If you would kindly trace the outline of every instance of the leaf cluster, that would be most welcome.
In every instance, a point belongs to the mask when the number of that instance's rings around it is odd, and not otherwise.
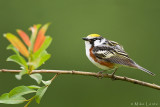
[[[46,36],[46,34],[45,34],[48,28],[49,24],[49,22],[41,27],[41,25],[40,24],[34,25],[28,29],[31,31],[31,35],[30,37],[22,30],[18,29],[16,30],[21,39],[21,41],[18,37],[11,33],[5,33],[4,36],[11,44],[7,47],[8,50],[12,50],[15,54],[12,55],[7,58],[7,61],[12,61],[18,64],[22,70],[19,74],[15,75],[15,77],[19,80],[21,80],[23,75],[29,75],[29,77],[33,79],[39,84],[42,82],[45,85],[41,86],[34,85],[28,86],[18,86],[12,89],[9,93],[5,93],[0,96],[0,103],[9,104],[18,104],[26,102],[28,102],[25,107],[27,107],[32,100],[35,99],[38,104],[39,104],[42,97],[46,91],[49,85],[51,84],[52,80],[50,80],[46,81],[42,80],[42,75],[37,73],[38,74],[32,74],[32,71],[38,68],[48,60],[51,56],[46,50],[48,48],[52,41],[52,39],[50,36]],[[27,94],[31,94],[35,93],[35,94],[32,98],[28,99],[27,100],[24,96]]]

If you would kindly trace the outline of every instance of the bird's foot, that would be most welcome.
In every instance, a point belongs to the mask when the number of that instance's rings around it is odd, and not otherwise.
[[[104,78],[103,77],[103,72],[105,71],[102,71],[98,72],[97,78],[100,79]]]

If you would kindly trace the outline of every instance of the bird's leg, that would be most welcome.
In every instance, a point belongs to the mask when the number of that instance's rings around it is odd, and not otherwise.
[[[111,75],[114,76],[114,75],[118,68],[117,67]]]
[[[114,78],[115,80],[114,75],[118,68],[115,68],[114,72],[111,74],[111,77],[113,80]]]

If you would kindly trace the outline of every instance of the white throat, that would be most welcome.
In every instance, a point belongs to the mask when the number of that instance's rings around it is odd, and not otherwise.
[[[92,46],[89,41],[85,41],[85,46],[86,52],[89,51],[89,50]]]

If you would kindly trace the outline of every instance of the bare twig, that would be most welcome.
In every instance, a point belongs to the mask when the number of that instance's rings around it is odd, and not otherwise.
[[[32,73],[50,73],[65,74],[69,74],[82,75],[91,76],[100,77],[109,78],[113,78],[113,76],[110,74],[101,74],[92,72],[76,71],[72,70],[74,71],[60,70],[33,70]],[[148,87],[153,88],[159,90],[160,90],[160,86],[153,83],[150,83],[134,79],[126,77],[114,75],[114,78],[115,80],[119,80],[126,81],[132,83],[137,84]],[[0,72],[4,72],[17,73],[21,72],[21,70],[11,70],[4,69],[0,70]]]
[[[55,74],[53,78],[52,77],[51,82],[58,76],[58,72],[57,74]]]

